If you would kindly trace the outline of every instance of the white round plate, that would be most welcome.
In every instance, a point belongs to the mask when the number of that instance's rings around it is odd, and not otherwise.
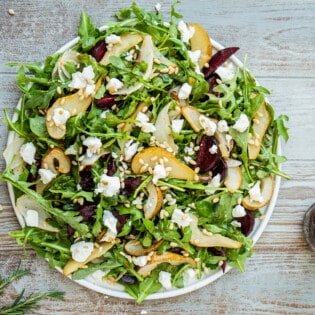
[[[188,293],[201,288],[209,284],[225,274],[232,269],[228,264],[224,273],[219,269],[207,275],[204,275],[201,279],[191,283],[182,288],[174,288],[167,290],[162,290],[147,297],[146,300],[168,298]],[[92,290],[111,296],[127,299],[133,299],[130,295],[125,292],[123,286],[117,284],[113,285],[108,282],[97,279],[91,275],[82,280],[72,280],[77,283]],[[276,203],[280,185],[281,178],[278,175],[275,179],[274,191],[273,196],[268,206],[261,210],[263,214],[263,219],[256,219],[254,228],[249,236],[255,244],[264,230],[271,216]],[[21,226],[24,227],[25,223],[23,218],[15,206],[15,198],[12,184],[8,184],[9,195],[17,218]],[[57,52],[63,52],[77,44],[79,40],[78,36],[60,48]],[[235,65],[241,69],[243,68],[242,62],[233,55],[230,59]],[[225,48],[220,44],[211,38],[212,47],[216,50],[220,50]],[[8,138],[7,146],[16,138],[16,134],[14,132],[10,132]],[[278,150],[278,154],[281,154],[280,143],[279,141]],[[21,99],[16,107],[20,108]],[[17,118],[16,113],[12,120]],[[61,272],[59,268],[56,269]]]

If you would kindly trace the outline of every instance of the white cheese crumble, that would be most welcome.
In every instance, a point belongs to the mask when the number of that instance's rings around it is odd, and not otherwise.
[[[171,127],[174,132],[179,133],[181,132],[179,131],[181,131],[183,127],[184,121],[183,119],[174,119],[173,121],[172,119]]]
[[[106,85],[106,89],[111,93],[109,94],[114,94],[120,89],[124,86],[123,82],[116,78],[111,78]]]
[[[221,182],[221,176],[222,175],[218,174],[214,176],[208,184],[207,187],[212,188],[216,188],[220,186]],[[208,190],[206,190],[206,194],[209,195],[213,194],[215,191],[214,189]]]
[[[199,121],[202,127],[205,131],[205,133],[207,136],[211,136],[214,135],[215,132],[217,127],[215,122],[214,122],[207,117],[203,115],[200,115],[199,117]]]
[[[161,4],[160,3],[156,3],[155,8],[157,12],[159,12],[161,8]]]
[[[27,226],[34,227],[38,227],[39,225],[39,215],[37,211],[32,209],[31,209],[27,211],[24,218],[25,218],[25,222]]]
[[[57,175],[58,174],[56,174],[50,170],[48,169],[47,169],[42,168],[38,170],[38,172],[40,176],[40,178],[43,184],[47,184],[53,180]]]
[[[112,34],[108,36],[105,39],[105,43],[108,44],[114,45],[120,43],[121,43],[121,38],[120,36],[115,34]]]
[[[140,127],[142,132],[148,133],[152,133],[156,131],[156,127],[151,123],[149,122],[149,118],[145,113],[139,112],[136,117],[136,126]]]
[[[94,79],[95,75],[92,67],[91,65],[86,67],[85,67],[82,72],[76,72],[72,74],[72,80],[69,85],[70,88],[78,89],[82,89],[86,90],[84,92],[85,96],[92,95],[94,94],[95,90],[95,84]]]
[[[135,140],[130,140],[125,144],[124,149],[124,160],[128,162],[129,161],[130,161],[137,152],[137,151],[139,144],[140,143],[133,141]]]
[[[89,242],[81,241],[71,245],[70,249],[72,256],[73,260],[77,261],[78,262],[84,262],[91,254],[94,248],[94,246],[93,242]]]
[[[228,62],[226,63],[225,63],[216,69],[218,70],[214,71],[219,75],[222,81],[227,81],[232,80],[235,74],[235,67],[233,63]]]
[[[184,227],[189,226],[192,221],[192,219],[188,213],[185,213],[181,210],[177,208],[175,208],[172,215],[172,222],[176,223],[179,227]]]
[[[217,123],[217,127],[218,131],[222,133],[227,132],[229,131],[229,127],[226,120],[221,120]]]
[[[163,271],[160,271],[159,273],[159,277],[158,279],[159,281],[165,289],[170,289],[172,287],[171,280],[171,273]]]
[[[247,115],[242,113],[236,122],[233,126],[233,128],[242,133],[242,132],[246,131],[249,126],[249,120],[247,116]]]
[[[231,223],[231,225],[237,228],[241,227],[241,223],[235,220],[234,219]]]
[[[193,36],[195,32],[195,28],[191,26],[187,26],[187,24],[183,21],[179,21],[178,24],[178,31],[179,31],[181,35],[181,39],[184,43],[188,44],[189,43],[189,39]]]
[[[184,83],[179,90],[178,94],[178,98],[181,100],[185,100],[188,99],[192,90],[192,86],[187,83]]]
[[[114,176],[107,176],[106,174],[102,174],[100,181],[97,185],[97,189],[96,187],[95,192],[97,194],[102,194],[106,197],[111,197],[118,193],[120,189],[120,181],[118,177]]]
[[[246,212],[243,206],[241,205],[236,205],[232,210],[232,215],[234,218],[238,218],[243,217],[246,215]]]
[[[65,154],[68,155],[75,155],[79,152],[75,149],[74,145],[70,145],[65,151]]]
[[[65,125],[67,121],[70,117],[71,116],[69,111],[64,109],[65,108],[60,107],[56,107],[53,111],[52,119],[54,123],[57,127]]]
[[[150,261],[150,257],[146,256],[138,256],[133,259],[134,264],[140,267],[142,267],[146,265],[148,261],[149,259]]]
[[[31,165],[31,164],[35,163],[35,160],[36,148],[34,144],[30,142],[23,144],[20,148],[19,152],[21,157],[27,164]]]
[[[156,164],[153,170],[153,178],[152,180],[154,184],[158,184],[157,183],[159,179],[167,177],[167,173],[166,170],[163,165],[159,164]]]
[[[118,221],[114,216],[111,211],[107,210],[104,210],[103,213],[103,223],[108,229],[102,239],[102,241],[111,242],[113,242],[115,239],[117,235],[117,228],[116,226]]]
[[[92,157],[93,154],[99,154],[100,152],[101,146],[102,148],[102,143],[100,139],[96,137],[86,137],[88,138],[84,139],[83,144],[84,145],[88,148],[87,149],[86,153],[87,157]]]
[[[257,181],[255,184],[249,191],[250,200],[253,201],[262,202],[263,200],[263,196],[261,194],[260,181]]]
[[[209,148],[209,152],[213,155],[217,153],[218,153],[218,146],[214,144],[215,145],[213,145]]]
[[[191,282],[196,279],[196,275],[194,270],[191,268],[184,270],[183,273],[183,278],[184,282],[186,285],[190,283]]]

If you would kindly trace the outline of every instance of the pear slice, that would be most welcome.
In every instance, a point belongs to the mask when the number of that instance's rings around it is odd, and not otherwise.
[[[268,127],[270,123],[271,119],[270,113],[268,111],[265,103],[263,103],[259,108],[257,112],[256,112],[252,121],[253,135],[251,135],[250,140],[248,144],[248,153],[249,159],[254,160],[256,159],[260,151],[262,141]]]
[[[243,178],[242,172],[240,167],[239,166],[231,167],[231,166],[227,168],[227,174],[225,179],[224,184],[228,189],[228,191],[232,193],[236,191],[241,187]]]
[[[198,61],[199,67],[201,69],[203,68],[206,63],[208,63],[212,55],[212,47],[211,42],[209,36],[207,32],[200,24],[195,23],[191,23],[187,25],[190,27],[194,27],[195,31],[193,35],[190,39],[191,49],[192,51],[199,50],[200,50],[201,54]]]
[[[16,207],[19,213],[21,214],[25,221],[27,226],[35,226],[43,230],[49,231],[52,232],[56,232],[60,231],[56,228],[50,225],[47,221],[50,217],[50,216],[35,200],[28,196],[28,195],[25,194],[21,196],[16,200]],[[28,222],[29,211],[35,213],[35,220],[38,222]]]
[[[199,247],[215,247],[236,248],[240,248],[243,244],[240,242],[218,234],[203,233],[203,232],[199,230],[198,225],[198,218],[190,213],[191,223],[190,221],[190,226],[192,234],[190,242],[193,245]]]
[[[196,174],[191,168],[184,164],[174,157],[174,155],[169,152],[165,149],[158,147],[150,147],[141,151],[135,155],[132,161],[131,166],[132,170],[134,174],[140,174],[146,172],[151,166],[152,170],[161,158],[162,159],[165,167],[170,169],[168,177],[173,178],[188,180],[195,180]]]
[[[156,130],[153,134],[153,135],[156,139],[158,143],[162,144],[167,143],[169,147],[173,150],[172,152],[176,155],[178,151],[177,145],[175,143],[173,136],[172,137],[171,123],[169,115],[169,111],[170,107],[173,103],[171,102],[165,106],[159,113],[156,120],[155,125]]]
[[[69,112],[71,117],[76,115],[87,110],[91,103],[93,99],[91,95],[82,98],[81,91],[76,92],[76,93],[62,97],[58,98],[54,103],[48,110],[46,116],[46,127],[49,135],[54,139],[62,139],[66,132],[66,126],[56,126],[52,118],[56,108],[61,108]],[[95,85],[95,91],[98,90],[102,82],[102,76]]]
[[[251,200],[249,195],[248,195],[243,199],[242,204],[246,209],[251,210],[256,210],[261,208],[267,205],[271,199],[273,194],[274,188],[274,179],[271,175],[262,179],[261,180],[261,194],[263,198],[264,199],[260,202]]]
[[[113,56],[119,57],[122,53],[129,50],[133,47],[140,43],[143,39],[143,38],[140,34],[132,33],[128,33],[120,35],[120,43],[115,44],[110,50],[106,51],[106,52],[100,62],[100,63],[104,65],[108,65],[110,62],[110,57]]]
[[[153,182],[149,182],[146,188],[148,192],[148,196],[143,208],[144,212],[144,215],[146,219],[150,219],[154,217],[160,210],[162,206],[163,202],[163,195],[160,188],[154,185]]]
[[[65,174],[70,172],[71,168],[71,163],[69,158],[61,149],[57,148],[52,148],[42,159],[41,164],[41,168],[48,169],[54,173],[56,174],[61,173]]]
[[[129,255],[136,256],[140,256],[147,255],[151,252],[155,251],[159,248],[163,241],[162,238],[161,240],[154,242],[151,246],[146,248],[142,246],[141,242],[137,240],[131,240],[127,242],[125,246],[125,250]]]
[[[201,113],[194,107],[190,105],[186,105],[181,108],[182,114],[189,124],[194,131],[198,133],[201,129],[202,131],[202,127],[199,120]]]
[[[167,251],[160,255],[159,255],[154,252],[149,263],[144,266],[139,268],[137,271],[142,277],[146,277],[150,275],[151,271],[155,269],[159,264],[164,263],[168,263],[172,265],[180,265],[186,263],[190,264],[193,268],[196,268],[196,261],[190,257],[187,257]]]
[[[103,255],[115,245],[115,242],[111,243],[107,242],[104,242],[100,243],[96,243],[94,244],[94,248],[92,252],[88,258],[83,262],[78,262],[74,260],[71,258],[66,264],[63,269],[63,275],[68,276],[77,270],[81,268],[84,268],[85,265],[93,260],[102,256]]]

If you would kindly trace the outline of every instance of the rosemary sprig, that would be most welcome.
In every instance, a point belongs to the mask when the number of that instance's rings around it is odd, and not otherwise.
[[[11,305],[4,306],[0,306],[0,315],[21,315],[37,306],[37,303],[41,300],[45,298],[53,298],[63,300],[64,298],[64,292],[56,291],[40,293],[35,295],[31,295],[25,298],[24,296],[25,290],[24,288],[16,298]],[[9,275],[8,278],[2,278],[0,275],[0,294],[3,294],[5,288],[13,282],[13,281],[31,273],[29,270],[24,270],[20,269],[20,263],[16,270]]]

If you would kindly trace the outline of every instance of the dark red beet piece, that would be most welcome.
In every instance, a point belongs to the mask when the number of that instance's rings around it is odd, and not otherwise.
[[[107,164],[107,174],[108,176],[112,176],[116,173],[117,169],[117,166],[115,160],[111,157],[110,157]]]
[[[97,205],[92,203],[86,202],[79,208],[79,212],[82,217],[82,222],[86,222],[90,221],[90,220],[95,213],[95,208],[96,210]]]
[[[203,173],[208,171],[212,169],[216,164],[216,163],[221,156],[221,153],[219,148],[219,144],[215,137],[211,136],[203,135],[200,144],[200,148],[197,155],[196,163],[196,167],[200,167],[200,173]],[[214,154],[210,153],[209,149],[214,145],[218,146],[217,147],[217,153]]]
[[[237,218],[237,221],[241,223],[241,229],[242,233],[246,236],[250,234],[252,231],[254,227],[255,223],[255,216],[253,211],[246,210],[246,215],[240,218]]]
[[[115,218],[117,219],[118,223],[117,228],[117,232],[118,234],[122,231],[123,227],[127,222],[130,217],[130,215],[128,214],[121,215],[117,210],[113,210],[113,212],[112,212]]]
[[[212,73],[208,79],[207,77],[207,81],[209,86],[209,93],[211,93],[218,97],[220,97],[223,95],[220,93],[212,91],[214,90],[214,89],[218,84],[217,80],[221,80],[220,76],[218,74],[214,73]]]
[[[99,99],[95,99],[95,104],[98,108],[105,109],[110,109],[116,104],[116,100],[114,100],[118,97],[115,95],[107,95]]]
[[[89,54],[93,56],[96,60],[98,63],[102,59],[107,49],[106,48],[106,43],[103,41],[99,41],[89,52]]]
[[[227,174],[227,164],[224,158],[220,157],[217,161],[215,165],[214,166],[211,171],[212,171],[212,175],[213,177],[217,175],[218,174],[220,174],[220,178],[222,182],[225,178]]]
[[[239,50],[239,47],[229,47],[218,51],[217,53],[212,56],[208,64],[209,64],[209,67],[203,69],[205,78],[209,78],[211,74],[215,72],[217,68],[223,64],[225,62],[235,53]]]
[[[83,190],[88,191],[93,191],[95,186],[95,184],[92,175],[91,166],[86,166],[80,173],[80,185]]]
[[[125,179],[124,182],[125,186],[124,189],[121,190],[121,195],[128,197],[128,196],[136,190],[141,183],[142,182],[142,178],[139,176],[137,177],[130,177]]]

